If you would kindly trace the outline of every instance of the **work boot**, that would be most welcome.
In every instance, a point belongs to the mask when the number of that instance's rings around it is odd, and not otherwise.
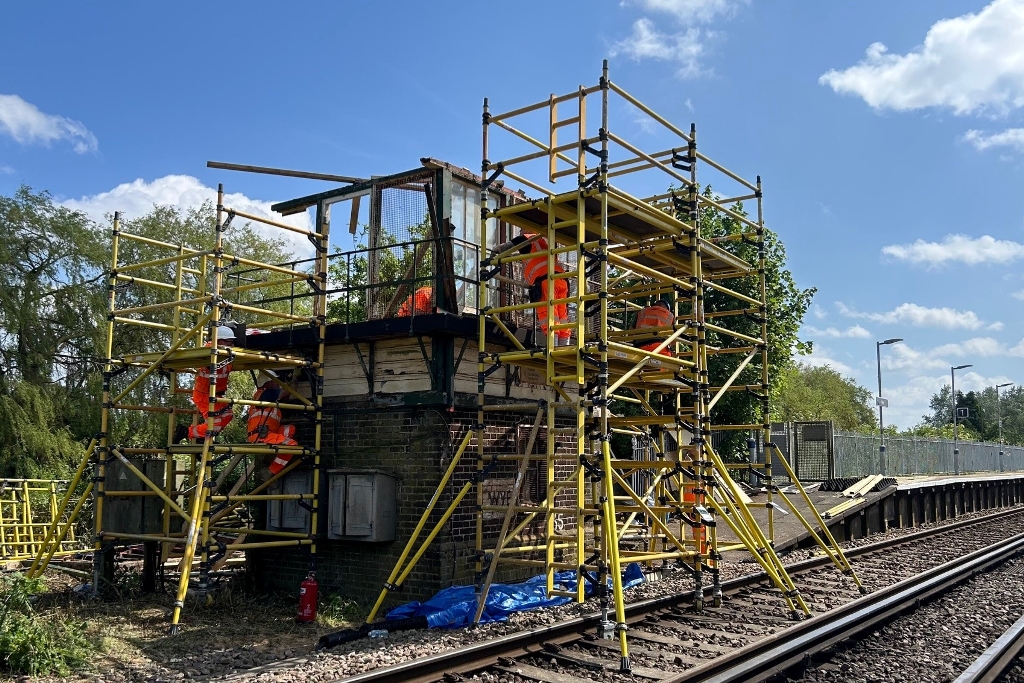
[[[530,348],[534,345],[533,334],[529,328],[523,327],[515,329],[514,336],[525,348]]]
[[[172,444],[177,444],[188,437],[188,426],[182,424],[178,424],[175,429],[172,439]]]

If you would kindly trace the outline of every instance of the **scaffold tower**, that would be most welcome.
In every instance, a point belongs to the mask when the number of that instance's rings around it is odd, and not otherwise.
[[[209,578],[234,552],[277,547],[305,547],[314,569],[318,528],[329,219],[321,210],[311,231],[225,206],[223,185],[218,187],[212,245],[207,249],[161,241],[122,230],[120,214],[113,215],[100,430],[80,463],[60,505],[67,515],[55,515],[29,573],[40,576],[74,528],[89,500],[93,502],[94,592],[111,576],[116,545],[144,543],[164,564],[176,558],[179,576],[171,620],[171,634],[177,633],[186,597],[193,583],[201,603],[211,601]],[[268,229],[299,233],[312,243],[315,256],[311,271],[258,262],[225,251],[225,234],[232,221],[257,221]],[[269,443],[256,438],[236,443],[226,442],[215,420],[223,408],[283,410],[304,433],[299,442]],[[284,394],[274,402],[224,396],[211,380],[206,411],[199,411],[183,397],[193,393],[191,377],[204,369],[214,378],[219,372],[264,373]],[[307,326],[315,331],[316,344],[280,353],[246,348],[246,333]],[[133,446],[116,440],[116,422],[149,413],[167,414],[165,443]],[[309,523],[305,531],[268,530],[256,521],[260,504],[292,500],[309,512]],[[142,498],[160,507],[156,529],[126,530],[122,520],[104,511],[112,502]],[[277,483],[296,470],[308,471],[306,491],[284,491]],[[121,491],[109,474],[114,467],[137,478],[142,486]],[[181,436],[178,415],[190,418],[194,437],[187,441]],[[229,344],[218,343],[226,328],[238,333]],[[288,463],[276,471],[266,468],[275,458]],[[292,292],[288,297],[272,297],[275,288]],[[139,339],[149,340],[150,348],[138,349]],[[124,253],[140,255],[140,260],[125,260]]]
[[[486,98],[483,105],[482,225],[480,233],[478,397],[476,423],[466,434],[367,621],[373,621],[389,592],[398,588],[459,505],[472,504],[476,512],[476,562],[479,621],[490,584],[503,568],[544,573],[549,594],[583,602],[591,591],[601,600],[600,637],[619,639],[622,670],[630,670],[622,575],[626,564],[686,566],[694,578],[694,608],[721,604],[720,561],[725,550],[747,549],[782,595],[794,615],[810,613],[773,546],[776,510],[793,514],[838,568],[860,583],[784,457],[773,457],[769,411],[769,309],[766,299],[766,243],[760,178],[751,183],[698,151],[696,126],[680,129],[609,79],[607,61],[598,84],[509,111],[493,113]],[[541,378],[549,397],[532,403],[502,401],[487,388],[501,367]],[[745,436],[757,432],[765,444],[763,462],[727,463],[714,446],[722,436]],[[489,435],[495,416],[517,411],[533,419],[527,434],[513,451],[496,447]],[[671,141],[660,151],[646,152],[610,127],[613,110],[620,121],[637,121]],[[431,528],[433,510],[463,461],[470,461],[474,472]],[[497,207],[488,203],[489,191],[502,182],[517,184],[535,197]],[[750,406],[742,423],[713,420],[717,404],[733,396]],[[756,505],[731,475],[737,468],[749,473],[767,493]],[[672,315],[661,326],[638,325],[638,318],[652,305],[666,306]],[[489,483],[499,469],[513,483],[496,499]],[[776,492],[781,479],[796,487],[802,506]],[[616,437],[638,445],[630,455],[612,451]],[[710,182],[739,188],[725,198],[708,190]],[[756,258],[744,260],[730,246],[744,244]],[[541,533],[526,533],[540,522]]]

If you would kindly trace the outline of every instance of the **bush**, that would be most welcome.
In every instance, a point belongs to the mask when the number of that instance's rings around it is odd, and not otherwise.
[[[13,574],[3,578],[0,588],[0,664],[13,673],[33,676],[49,674],[67,675],[71,670],[84,664],[94,649],[94,643],[86,636],[86,623],[72,620],[59,620],[37,612],[33,607],[35,596],[46,587],[41,579],[29,579],[20,574]]]
[[[344,624],[360,621],[363,615],[363,611],[355,601],[348,600],[335,593],[330,593],[323,601],[318,611],[317,620],[321,625],[334,628]]]

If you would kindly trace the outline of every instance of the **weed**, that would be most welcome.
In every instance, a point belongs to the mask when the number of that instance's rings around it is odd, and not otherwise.
[[[323,603],[318,611],[317,620],[319,624],[332,628],[361,620],[364,612],[355,601],[349,600],[335,593],[331,593],[324,599]]]
[[[29,579],[18,573],[3,577],[0,586],[0,665],[14,673],[33,676],[53,673],[66,675],[74,668],[84,664],[95,649],[95,644],[86,636],[86,623],[71,619],[58,619],[53,616],[37,612],[33,605],[37,595],[46,587],[41,578]]]

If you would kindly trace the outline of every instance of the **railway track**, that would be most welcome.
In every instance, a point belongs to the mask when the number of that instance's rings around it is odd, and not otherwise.
[[[954,683],[998,683],[1013,667],[1016,661],[1024,650],[1024,616],[1007,630],[954,681]]]
[[[863,607],[891,599],[886,608],[898,613],[894,596],[911,586],[927,584],[929,591],[909,600],[921,600],[1002,560],[989,547],[1002,542],[1004,555],[1024,550],[1024,509],[1017,508],[850,549],[845,552],[871,593],[855,604],[861,596],[852,580],[838,572],[823,556],[788,565],[815,617],[809,620],[791,621],[785,602],[760,573],[725,582],[723,607],[694,612],[689,606],[690,595],[673,595],[627,605],[632,673],[620,673],[617,642],[593,637],[598,615],[577,618],[341,679],[349,683],[376,683],[475,680],[508,683],[582,683],[586,681],[721,681],[762,680],[807,654],[796,650],[784,655],[778,648],[800,636],[805,652],[813,640],[823,649],[851,635],[840,635],[841,628],[866,624]],[[965,573],[965,562],[977,563]],[[833,624],[830,634],[819,630]],[[755,660],[759,669],[750,668]]]

